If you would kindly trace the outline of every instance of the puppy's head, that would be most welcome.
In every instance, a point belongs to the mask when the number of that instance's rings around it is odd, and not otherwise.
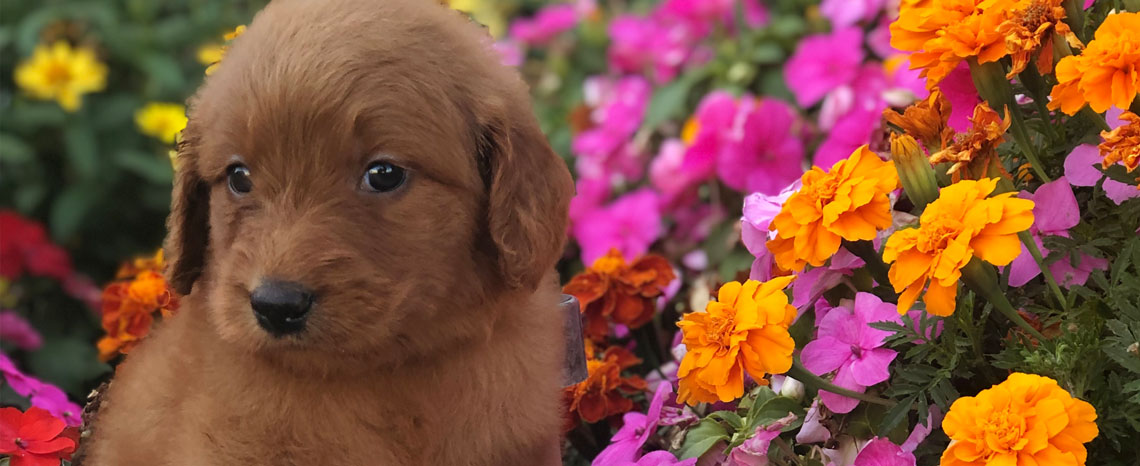
[[[433,2],[414,0],[276,0],[260,13],[191,102],[190,122],[181,142],[166,249],[170,261],[169,276],[175,289],[206,308],[210,325],[226,343],[293,365],[370,361],[384,363],[421,355],[463,339],[483,338],[496,317],[494,307],[482,305],[499,295],[533,291],[560,255],[572,182],[565,164],[550,150],[531,112],[524,83],[494,56],[485,33],[465,18]]]

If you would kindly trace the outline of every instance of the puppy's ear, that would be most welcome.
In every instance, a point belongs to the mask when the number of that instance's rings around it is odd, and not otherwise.
[[[194,283],[200,275],[204,266],[209,230],[209,186],[202,178],[199,170],[197,149],[200,144],[193,119],[186,128],[178,145],[177,162],[172,197],[171,213],[167,221],[168,234],[164,244],[164,256],[168,264],[166,272],[168,281],[177,293],[183,295],[189,294]]]
[[[506,284],[512,288],[535,289],[546,273],[552,269],[563,251],[568,220],[568,206],[574,190],[573,180],[565,163],[550,147],[525,103],[518,108],[509,108],[483,124],[480,155],[484,178],[489,182],[488,226],[491,238],[497,250],[499,270]]]

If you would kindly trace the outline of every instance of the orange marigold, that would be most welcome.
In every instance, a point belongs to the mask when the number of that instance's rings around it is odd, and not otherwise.
[[[997,29],[1005,20],[1006,12],[1013,9],[1017,2],[1012,0],[906,0],[900,6],[899,18],[890,26],[892,46],[901,50],[913,52],[911,56],[912,69],[922,68],[921,76],[927,78],[927,87],[932,90],[963,58],[976,57],[979,63],[994,62],[1008,54],[1005,36]]]
[[[988,178],[975,181],[963,180],[942,189],[937,200],[929,204],[920,216],[920,227],[896,231],[888,240],[883,255],[884,261],[892,264],[888,274],[895,291],[900,293],[897,310],[902,314],[909,310],[922,290],[927,288],[923,300],[931,314],[948,317],[955,309],[957,288],[962,268],[975,256],[994,265],[1008,265],[1021,251],[1017,233],[1029,228],[1033,222],[1033,201],[1016,198],[1012,192],[989,197],[997,185],[998,179]]]
[[[744,371],[761,384],[768,383],[762,378],[767,374],[783,373],[790,369],[795,343],[787,330],[796,317],[796,309],[790,305],[784,290],[794,277],[784,276],[763,283],[753,280],[726,283],[719,290],[717,300],[709,302],[704,312],[687,313],[678,324],[687,350],[679,368],[678,401],[690,404],[701,402],[732,401],[743,395]]]
[[[1065,114],[1074,115],[1087,103],[1094,111],[1101,113],[1113,106],[1127,110],[1140,89],[1140,13],[1116,13],[1108,16],[1095,32],[1094,38],[1080,55],[1064,57],[1056,66],[1057,85],[1053,88],[1048,108],[1053,110],[1060,108]]]
[[[640,327],[653,318],[656,308],[656,299],[662,295],[666,286],[675,279],[675,273],[666,259],[656,254],[646,254],[628,264],[618,249],[611,249],[606,255],[598,259],[585,271],[573,277],[563,288],[563,292],[575,296],[579,301],[586,319],[584,332],[587,337],[596,340],[603,340],[609,332],[609,319],[632,328]]]
[[[1021,0],[1017,9],[1007,12],[1006,19],[999,27],[999,32],[1005,35],[1006,45],[1013,65],[1007,75],[1007,79],[1011,79],[1025,69],[1031,59],[1035,57],[1038,71],[1042,74],[1051,73],[1053,68],[1053,37],[1060,34],[1074,48],[1083,47],[1080,41],[1063,20],[1067,16],[1061,0]]]
[[[1073,397],[1052,379],[1033,374],[1013,373],[1005,381],[980,392],[977,396],[960,398],[952,404],[942,424],[943,429],[951,441],[941,458],[941,466],[1023,465],[1083,466],[1088,458],[1084,444],[1095,438],[1100,433],[1096,424],[1097,413],[1091,404]]]
[[[947,125],[951,110],[951,104],[939,89],[934,89],[925,100],[919,101],[906,108],[901,115],[890,108],[884,110],[883,115],[888,122],[900,128],[911,136],[921,141],[927,150],[933,152],[941,149],[951,142],[955,131]]]
[[[816,166],[801,176],[802,188],[788,199],[770,224],[770,229],[777,232],[776,237],[766,243],[780,268],[795,271],[802,270],[806,264],[821,266],[838,251],[842,240],[854,241],[875,239],[878,231],[890,227],[892,220],[889,193],[899,187],[899,179],[893,163],[881,159],[865,145],[854,151],[848,159],[837,162],[827,173]]]
[[[1118,162],[1122,162],[1130,173],[1140,165],[1140,116],[1126,110],[1119,118],[1127,122],[1111,131],[1100,133],[1104,141],[1098,147],[1104,158],[1101,165],[1106,169]]]
[[[627,397],[647,389],[647,382],[637,375],[624,377],[620,374],[626,369],[641,364],[641,360],[623,347],[610,347],[598,358],[593,343],[587,340],[586,347],[588,378],[577,384],[563,389],[563,399],[569,415],[564,430],[569,431],[577,422],[577,418],[589,423],[594,423],[614,415],[625,413],[633,408],[633,402]]]
[[[104,290],[102,298],[102,324],[106,335],[97,344],[101,359],[105,361],[120,353],[125,354],[132,350],[149,332],[154,321],[154,314],[159,313],[164,317],[168,317],[178,308],[178,299],[161,274],[163,263],[161,250],[154,257],[137,259],[122,266],[118,274],[118,280],[107,286]]]
[[[1005,140],[1004,136],[1011,122],[1007,108],[1004,120],[984,102],[977,105],[971,118],[971,128],[967,133],[957,135],[951,144],[944,149],[933,154],[930,158],[931,164],[952,163],[951,167],[947,170],[947,174],[954,175],[954,181],[964,177],[968,179],[979,179],[987,176],[989,167],[997,160],[997,147]],[[995,164],[1000,168],[1000,163]]]

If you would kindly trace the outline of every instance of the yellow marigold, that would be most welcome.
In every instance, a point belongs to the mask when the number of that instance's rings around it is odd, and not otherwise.
[[[1007,110],[1004,120],[984,102],[977,105],[971,118],[971,128],[967,133],[957,135],[948,147],[933,154],[930,158],[931,164],[952,163],[946,174],[954,175],[955,181],[962,178],[962,168],[967,167],[966,178],[973,179],[986,177],[988,168],[997,158],[996,148],[1004,141],[1005,132],[1009,129],[1011,121]]]
[[[1084,466],[1088,452],[1083,444],[1095,438],[1099,432],[1096,423],[1097,413],[1090,403],[1073,397],[1052,379],[1033,374],[1013,373],[1005,381],[980,392],[977,396],[960,398],[953,403],[941,426],[952,441],[941,457],[941,466],[1039,465],[1060,466]]]
[[[1060,34],[1074,49],[1084,46],[1063,20],[1067,16],[1061,0],[1020,0],[1018,8],[1007,13],[1007,20],[999,26],[999,31],[1006,36],[1006,43],[1011,59],[1012,66],[1006,78],[1011,79],[1026,68],[1030,60],[1035,54],[1037,69],[1042,74],[1052,73],[1053,65],[1053,37]]]
[[[914,52],[911,56],[912,69],[923,69],[920,75],[926,78],[928,88],[933,89],[963,58],[976,57],[979,63],[994,62],[1008,54],[1005,37],[997,28],[1005,21],[1006,11],[1013,9],[1017,2],[1013,0],[908,0],[901,3],[899,18],[890,26],[892,46],[901,50]]]
[[[72,48],[67,42],[59,41],[51,45],[40,45],[35,48],[32,57],[21,62],[15,71],[15,81],[20,88],[36,99],[49,100],[56,100],[63,109],[70,112],[76,111],[81,105],[82,95],[103,90],[106,84],[107,67],[97,59],[93,50],[87,47]]]
[[[225,43],[221,45],[216,45],[212,44],[201,47],[198,51],[198,58],[201,63],[208,65],[205,71],[206,76],[212,75],[220,64],[228,48],[228,43],[239,37],[246,31],[246,25],[238,25],[235,29],[228,33],[224,34],[223,38]]]
[[[743,395],[744,371],[759,383],[766,383],[763,378],[767,374],[783,373],[790,369],[795,344],[787,329],[796,317],[796,309],[790,305],[784,290],[794,277],[786,276],[766,281],[728,282],[720,288],[717,300],[709,302],[704,312],[687,313],[678,324],[682,332],[687,351],[679,367],[678,401],[693,405],[700,402],[731,401]]]
[[[1017,233],[1029,228],[1033,222],[1033,201],[1013,197],[1013,192],[987,197],[996,187],[998,179],[987,178],[975,181],[963,180],[942,189],[937,200],[929,204],[920,216],[920,227],[900,230],[890,236],[883,252],[884,261],[892,264],[888,276],[896,292],[901,292],[897,306],[900,313],[907,312],[925,287],[926,291],[923,300],[929,313],[941,316],[951,315],[955,308],[957,288],[962,268],[975,256],[994,265],[1008,265],[1021,251]]]
[[[878,230],[889,228],[892,222],[891,207],[888,194],[899,187],[899,179],[893,163],[881,159],[865,145],[854,151],[848,159],[837,162],[827,173],[816,166],[801,176],[802,188],[788,199],[770,224],[770,229],[777,232],[776,237],[767,242],[768,249],[773,252],[777,264],[783,269],[795,271],[803,269],[806,264],[821,266],[837,252],[843,239],[854,241],[875,239]]]
[[[1108,16],[1095,33],[1094,38],[1080,55],[1064,57],[1056,66],[1057,85],[1053,88],[1048,109],[1060,108],[1065,114],[1074,115],[1087,103],[1097,113],[1103,112],[1112,106],[1127,110],[1140,89],[1140,20],[1140,13],[1118,13]]]
[[[954,130],[948,126],[948,121],[951,111],[951,104],[939,89],[934,89],[925,100],[919,101],[906,108],[902,114],[888,108],[883,113],[884,118],[890,123],[902,129],[908,134],[922,142],[928,151],[936,151],[946,146],[954,136]]]
[[[1129,172],[1135,170],[1140,164],[1140,116],[1128,111],[1124,111],[1120,118],[1128,123],[1107,132],[1102,132],[1101,135],[1104,140],[1098,147],[1104,158],[1102,165],[1105,169],[1118,162],[1122,162]]]
[[[151,102],[135,113],[135,122],[142,133],[156,138],[168,144],[173,144],[178,133],[184,129],[188,121],[185,108],[182,104],[173,103]]]

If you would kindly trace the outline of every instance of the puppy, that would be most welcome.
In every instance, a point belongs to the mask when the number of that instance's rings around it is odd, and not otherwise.
[[[429,0],[273,0],[233,44],[219,68],[191,101],[190,121],[180,145],[166,249],[169,281],[184,297],[180,310],[131,353],[112,382],[94,427],[85,464],[99,466],[225,465],[535,465],[547,462],[558,443],[562,327],[553,268],[562,251],[573,184],[565,163],[549,148],[533,116],[524,83],[494,55],[486,32],[460,14]]]

